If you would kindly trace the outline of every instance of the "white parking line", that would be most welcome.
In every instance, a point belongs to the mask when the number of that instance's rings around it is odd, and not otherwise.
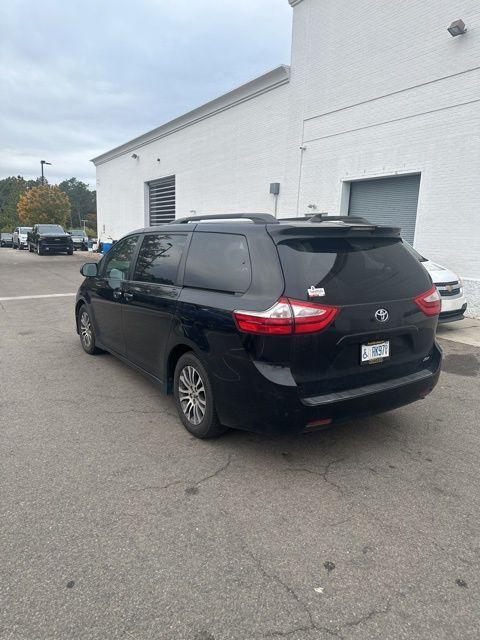
[[[62,293],[60,294],[44,294],[40,295],[20,296],[0,297],[0,301],[24,300],[37,299],[49,298],[66,297],[71,297],[76,296],[76,293]]]

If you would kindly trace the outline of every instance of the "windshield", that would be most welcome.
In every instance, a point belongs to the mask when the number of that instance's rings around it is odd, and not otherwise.
[[[31,231],[32,228],[30,227],[20,227],[19,229],[19,233],[21,234],[25,234],[29,232],[27,231]]]
[[[85,235],[85,232],[82,230],[76,229],[72,229],[67,232],[73,235],[81,235],[81,236]]]
[[[421,262],[427,262],[427,259],[417,252],[409,243],[404,240],[403,242],[408,251],[417,259]]]
[[[40,224],[42,225],[38,225],[38,231],[42,233],[64,233],[64,232],[63,228],[59,225],[47,224]]]

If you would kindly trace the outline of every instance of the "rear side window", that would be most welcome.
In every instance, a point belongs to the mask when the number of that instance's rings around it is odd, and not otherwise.
[[[228,234],[204,232],[196,232],[193,236],[187,260],[184,284],[186,286],[232,293],[245,293],[249,287],[251,282],[251,265],[247,242],[245,236],[237,234]]]
[[[186,242],[187,236],[179,234],[149,234],[144,237],[135,268],[134,279],[136,281],[170,285],[177,285],[177,274],[179,265]]]
[[[411,297],[426,290],[431,286],[429,277],[418,261],[404,246],[400,239],[374,238],[354,238],[350,239],[334,238],[291,239],[278,245],[279,253],[286,281],[286,294],[294,298],[343,305],[378,302]],[[309,296],[308,289],[312,287],[324,290],[324,294],[313,298]]]

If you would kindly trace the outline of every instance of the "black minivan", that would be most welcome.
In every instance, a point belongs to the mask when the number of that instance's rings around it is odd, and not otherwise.
[[[105,349],[158,382],[167,393],[173,393],[182,424],[196,437],[215,437],[230,427],[264,433],[298,433],[357,417],[386,411],[425,397],[436,385],[441,368],[441,351],[434,339],[441,302],[428,273],[403,245],[398,228],[374,225],[362,218],[313,216],[309,219],[276,219],[267,214],[234,214],[180,219],[161,226],[134,231],[118,241],[99,263],[86,263],[81,271],[85,277],[76,299],[76,324],[83,348],[89,354]]]

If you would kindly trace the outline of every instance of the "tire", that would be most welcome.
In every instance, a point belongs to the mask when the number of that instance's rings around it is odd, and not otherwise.
[[[90,315],[85,305],[83,303],[78,310],[78,325],[81,344],[84,351],[90,355],[94,355],[102,351],[96,346],[96,341],[94,329],[91,320]]]
[[[73,255],[73,249],[68,251],[67,250],[67,255]]]
[[[226,432],[229,428],[220,424],[216,412],[212,388],[207,372],[201,362],[193,353],[189,352],[180,357],[175,368],[174,379],[174,399],[180,419],[187,430],[196,437],[202,439],[217,437]],[[193,392],[193,404],[189,399],[189,392]]]
[[[23,251],[23,246],[20,244],[18,244],[17,247],[17,249],[21,251],[22,249]]]

